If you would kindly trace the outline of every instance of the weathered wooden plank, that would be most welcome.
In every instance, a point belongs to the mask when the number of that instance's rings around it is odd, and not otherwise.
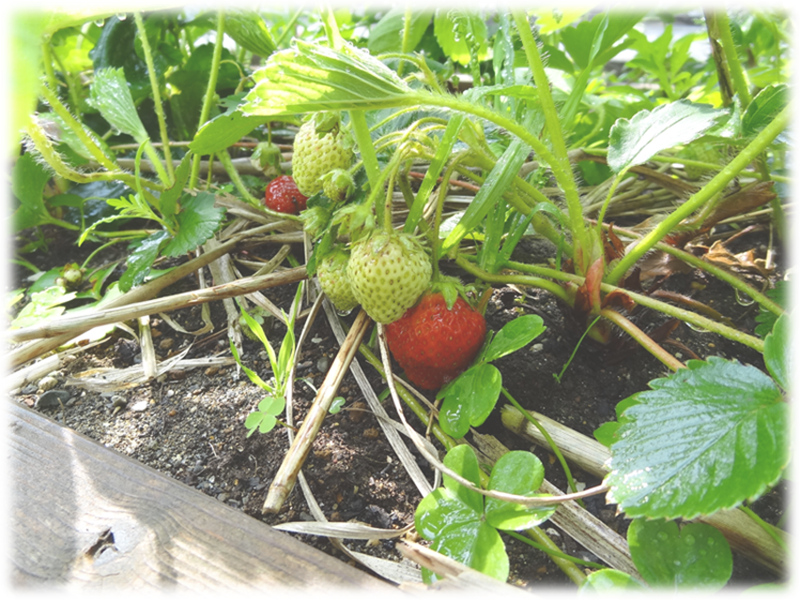
[[[307,545],[150,468],[82,436],[16,403],[11,403],[9,418],[12,485],[12,581],[15,586],[29,588],[52,586],[62,589],[112,589],[118,587],[128,590],[181,591],[301,589],[311,591],[338,587],[381,592],[396,590],[393,586]]]

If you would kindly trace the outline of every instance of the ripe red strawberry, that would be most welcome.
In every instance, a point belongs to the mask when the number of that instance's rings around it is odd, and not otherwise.
[[[486,331],[486,325],[483,315],[469,306],[462,298],[458,297],[452,308],[448,309],[446,302],[441,293],[426,293],[417,305],[411,308],[398,320],[386,326],[387,342],[393,356],[405,371],[409,380],[420,388],[430,390],[437,389],[453,379],[471,364],[482,346]]]
[[[279,212],[293,214],[297,214],[306,208],[307,197],[300,193],[292,177],[285,175],[274,178],[268,185],[265,191],[265,205],[272,210]]]

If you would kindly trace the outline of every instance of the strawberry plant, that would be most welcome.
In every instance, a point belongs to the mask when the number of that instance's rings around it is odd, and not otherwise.
[[[554,514],[557,497],[546,507],[526,503],[543,484],[540,462],[529,454],[510,452],[488,469],[462,441],[491,418],[501,396],[513,401],[499,368],[510,358],[522,360],[546,328],[540,315],[525,314],[493,327],[483,314],[492,292],[505,287],[554,299],[564,313],[565,336],[609,361],[637,346],[659,361],[664,375],[617,404],[616,417],[595,432],[611,453],[602,484],[576,498],[602,494],[631,520],[627,544],[640,578],[614,569],[597,570],[588,578],[558,554],[560,568],[585,587],[721,587],[730,577],[729,550],[716,529],[689,521],[751,504],[781,481],[789,461],[788,400],[792,359],[787,281],[776,281],[772,259],[732,253],[724,244],[757,222],[769,228],[771,243],[786,244],[791,234],[786,218],[789,149],[788,18],[775,11],[698,10],[687,34],[677,16],[636,11],[426,9],[398,7],[383,11],[296,11],[292,15],[250,10],[79,16],[63,13],[21,22],[18,29],[41,41],[35,52],[15,41],[36,79],[17,71],[13,121],[23,127],[12,171],[16,264],[38,275],[36,283],[15,291],[14,342],[82,311],[130,302],[150,286],[165,290],[168,274],[186,255],[211,255],[213,279],[230,282],[236,270],[213,255],[236,251],[238,262],[253,267],[248,244],[303,244],[304,253],[287,252],[252,269],[259,275],[306,258],[302,277],[314,278],[341,318],[362,308],[399,367],[405,402],[449,451],[443,465],[457,475],[423,497],[414,520],[417,530],[437,550],[502,580],[509,573],[503,538],[537,526]],[[260,324],[242,307],[242,319],[268,352],[273,378],[268,383],[243,363],[235,326],[229,330],[231,353],[246,375],[268,395],[244,421],[249,434],[274,428],[291,387],[301,289],[288,316],[258,296],[255,286],[239,293],[283,318],[288,330],[276,356]],[[688,271],[719,283],[758,313],[752,333],[715,308],[668,287]],[[672,336],[682,323],[759,354],[764,368],[719,355],[694,356]],[[77,245],[98,246],[86,261],[67,261],[43,274],[23,255],[47,247],[51,227],[73,234]],[[11,356],[14,368],[70,340],[60,339]],[[89,260],[114,247],[118,262],[91,270]],[[547,246],[548,257],[534,260],[522,249],[532,239]],[[332,398],[336,391],[322,385],[315,393]],[[239,313],[228,304],[229,323],[238,323]],[[760,523],[771,537],[783,541],[773,526]],[[552,437],[549,448],[567,465]]]

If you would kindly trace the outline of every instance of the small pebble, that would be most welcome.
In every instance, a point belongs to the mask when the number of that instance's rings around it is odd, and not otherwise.
[[[48,375],[39,380],[38,385],[38,391],[45,392],[54,388],[58,385],[58,380],[54,377]]]
[[[324,355],[316,361],[316,369],[322,373],[326,373],[328,369],[330,364],[330,359]]]
[[[379,429],[373,427],[364,430],[362,435],[366,438],[369,439],[376,439],[380,436],[380,432]]]
[[[148,404],[147,400],[140,400],[131,406],[130,409],[135,412],[142,412],[148,409]]]
[[[159,348],[163,350],[167,350],[171,348],[174,344],[174,339],[172,338],[165,338],[159,342]]]
[[[111,403],[112,409],[118,408],[123,409],[127,407],[128,401],[124,396],[118,395],[114,395],[111,399]]]
[[[60,407],[64,403],[70,398],[70,393],[63,390],[56,390],[52,389],[41,394],[34,404],[34,408],[39,409],[47,409]]]
[[[209,367],[205,369],[204,374],[207,376],[211,376],[216,375],[219,371],[220,370],[218,366],[209,366]]]

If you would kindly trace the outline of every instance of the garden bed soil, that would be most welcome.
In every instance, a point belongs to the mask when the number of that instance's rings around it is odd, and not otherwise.
[[[59,405],[41,406],[42,391],[33,383],[15,393],[11,399],[33,408],[69,428],[271,525],[313,519],[298,485],[277,514],[261,514],[268,488],[288,449],[287,431],[279,427],[269,433],[248,435],[243,422],[264,395],[235,365],[173,371],[134,389],[100,392],[67,383],[89,369],[130,366],[141,360],[140,348],[130,335],[120,330],[102,344],[78,354],[68,366],[55,374],[59,389],[69,393]],[[501,286],[494,289],[486,313],[488,326],[495,331],[520,314],[538,314],[548,329],[523,349],[496,362],[508,392],[526,408],[541,413],[589,437],[600,424],[614,419],[617,402],[647,388],[649,381],[668,374],[667,368],[640,348],[621,344],[609,350],[587,339],[579,347],[559,382],[555,377],[570,359],[582,333],[552,294],[544,291]],[[338,392],[346,401],[343,410],[326,417],[302,471],[325,516],[332,522],[359,521],[380,528],[401,528],[412,523],[420,495],[384,437],[352,374],[347,373]],[[311,328],[299,355],[294,392],[295,423],[301,423],[339,347],[323,312]],[[179,332],[157,315],[150,317],[157,355],[161,361],[189,348],[186,359],[228,355],[227,320],[221,301],[210,304],[214,331],[197,336]],[[742,304],[727,285],[696,271],[671,276],[664,287],[692,296],[731,318],[739,329],[752,333],[758,306]],[[675,343],[665,346],[682,360],[719,356],[764,368],[760,353],[681,323],[670,336]],[[571,582],[545,554],[504,535],[511,564],[510,583],[534,591],[543,586],[572,586]],[[568,486],[556,457],[505,429],[499,419],[499,408],[479,430],[495,436],[510,449],[532,450],[543,462],[548,480],[564,491]],[[63,232],[52,230],[48,249],[26,257],[43,270],[77,260],[93,249],[90,244],[77,248]],[[780,579],[773,574],[735,554],[732,585],[748,586]],[[587,509],[623,536],[628,522],[599,495],[586,500]],[[783,514],[784,491],[781,485],[751,507],[768,522],[776,523]],[[402,560],[393,539],[379,542],[345,541],[350,549],[398,561]],[[270,366],[261,344],[245,339],[243,362],[266,379]],[[543,527],[564,552],[589,560],[598,559],[548,522]],[[189,333],[203,327],[200,306],[171,312],[170,317]],[[552,248],[528,238],[518,248],[515,258],[540,263]],[[763,258],[769,238],[764,230],[742,237],[731,251],[753,250]],[[264,291],[276,305],[288,311],[295,291],[294,285]],[[349,561],[325,537],[294,534],[308,544]],[[360,355],[356,355],[376,393],[386,389],[385,381]],[[650,332],[666,319],[646,311],[634,317],[641,328]],[[165,291],[164,295],[197,289],[197,278],[188,277]],[[601,483],[598,479],[575,468],[574,477],[588,488]],[[267,329],[271,341],[283,339],[284,326],[274,319]],[[424,472],[431,476],[429,464],[410,446]],[[425,430],[407,410],[407,419],[421,431]],[[11,287],[19,287],[21,273],[16,273]],[[385,410],[396,419],[390,399]],[[749,274],[760,288],[764,280]],[[265,259],[272,250],[263,248]]]

